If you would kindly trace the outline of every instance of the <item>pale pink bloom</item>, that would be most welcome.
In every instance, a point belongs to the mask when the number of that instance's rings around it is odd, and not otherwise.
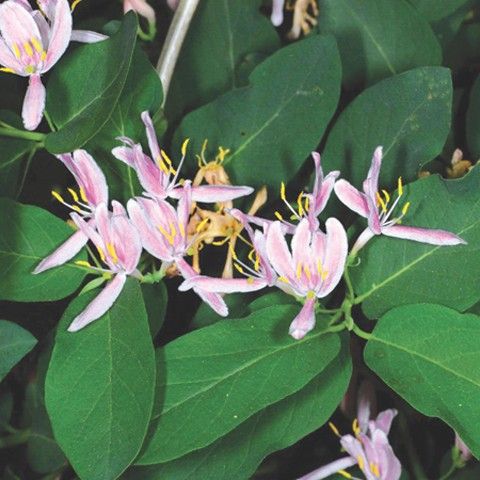
[[[349,456],[342,458],[313,471],[297,480],[322,480],[337,472],[341,473],[347,478],[355,479],[343,470],[357,464],[367,480],[398,480],[401,475],[401,465],[389,443],[388,436],[392,422],[397,413],[395,409],[389,409],[382,412],[374,420],[370,419],[371,409],[368,397],[361,395],[359,400],[358,417],[353,424],[354,435],[348,434],[340,436],[340,444]],[[332,426],[337,434],[337,430]]]
[[[199,274],[183,259],[187,254],[192,242],[188,240],[187,229],[192,202],[191,185],[187,180],[176,209],[164,200],[157,200],[142,198],[130,199],[127,205],[128,212],[131,220],[138,230],[143,246],[150,254],[164,262],[164,270],[174,263],[183,277],[188,279]],[[195,286],[194,291],[220,315],[224,316],[228,315],[228,309],[221,296],[216,293],[206,292]]]
[[[142,245],[138,232],[129,220],[123,205],[112,201],[113,213],[109,212],[105,203],[98,205],[95,211],[95,226],[86,222],[80,215],[73,213],[72,218],[80,230],[93,242],[99,253],[101,261],[106,265],[106,269],[96,269],[100,271],[110,273],[113,277],[102,291],[73,321],[67,330],[74,333],[104,315],[111,307],[120,294],[126,281],[127,275],[132,275],[139,277],[140,273],[136,270],[142,250]]]
[[[363,183],[363,192],[359,191],[348,182],[342,179],[337,181],[334,188],[337,196],[346,206],[363,217],[368,218],[368,226],[360,235],[352,249],[352,253],[358,252],[368,241],[376,235],[383,235],[437,245],[450,245],[465,244],[466,242],[455,234],[442,230],[399,225],[406,214],[410,204],[409,201],[404,205],[400,216],[393,216],[395,208],[403,194],[403,186],[399,178],[397,197],[390,207],[390,195],[385,190],[379,192],[378,183],[382,159],[382,147],[377,147],[374,153],[371,166],[366,179]]]
[[[64,164],[73,175],[79,187],[78,192],[70,188],[68,189],[72,198],[72,203],[66,202],[61,195],[56,192],[52,192],[55,198],[78,214],[92,222],[96,209],[100,204],[108,204],[108,188],[105,177],[103,173],[93,158],[84,150],[77,150],[72,154],[63,154],[57,156]],[[37,274],[49,269],[65,263],[74,257],[84,246],[88,242],[88,237],[79,229],[63,244],[59,247],[50,255],[40,262],[32,273]]]
[[[303,307],[290,325],[289,334],[296,339],[302,339],[315,326],[315,307],[317,299],[327,296],[338,284],[343,274],[348,251],[347,235],[341,223],[336,218],[329,218],[326,222],[326,232],[311,230],[308,218],[303,218],[296,228],[291,241],[291,251],[288,246],[282,224],[277,221],[268,226],[265,237],[257,234],[254,244],[256,257],[253,261],[255,267],[247,269],[244,263],[238,266],[242,272],[250,277],[246,279],[222,279],[197,276],[183,283],[182,290],[197,286],[207,291],[224,293],[253,291],[274,284],[289,294],[305,300]]]
[[[112,154],[118,159],[135,169],[140,182],[147,196],[160,200],[164,200],[168,197],[178,199],[183,193],[183,188],[179,178],[180,171],[186,156],[186,151],[188,140],[183,143],[182,150],[182,157],[176,170],[175,170],[169,157],[159,146],[152,120],[149,114],[146,110],[140,115],[145,126],[151,157],[143,153],[141,146],[125,136],[118,139],[123,142],[125,146],[113,148]],[[253,193],[253,188],[245,186],[206,185],[191,187],[192,201],[209,203],[226,202]]]
[[[40,76],[51,68],[64,53],[72,37],[72,16],[68,0],[44,0],[40,2],[41,10],[32,10],[28,2],[21,0],[8,0],[0,5],[0,57],[1,71],[17,74],[29,78],[29,82],[22,109],[22,115],[25,128],[32,131],[40,124],[45,106],[46,92],[41,80]],[[89,32],[83,32],[85,37],[94,41]],[[76,39],[82,41],[82,32],[77,32]]]
[[[457,433],[455,431],[455,447],[459,450],[461,459],[465,462],[470,461],[473,457],[473,456],[469,448],[468,447]]]
[[[277,27],[281,25],[283,22],[284,17],[283,12],[285,1],[286,0],[272,0],[272,4],[271,21],[273,25]]]
[[[154,25],[156,22],[156,18],[154,9],[148,4],[146,0],[124,0],[123,4],[124,12],[125,13],[132,10],[136,12],[137,14],[146,18],[149,24]]]

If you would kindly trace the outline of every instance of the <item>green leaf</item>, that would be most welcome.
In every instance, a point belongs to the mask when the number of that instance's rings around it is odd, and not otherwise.
[[[336,36],[341,54],[343,70],[343,81],[347,86],[368,85],[389,76],[394,75],[418,66],[441,64],[442,57],[440,47],[430,26],[414,7],[404,0],[319,0],[320,13],[318,29],[320,33],[332,33]]]
[[[337,105],[340,85],[340,61],[333,37],[315,35],[279,50],[256,68],[250,76],[250,86],[232,91],[218,98],[213,102],[189,114],[183,121],[175,135],[177,145],[184,137],[192,138],[190,151],[199,152],[204,139],[208,139],[212,155],[220,145],[232,150],[223,163],[237,184],[260,186],[264,184],[277,188],[281,181],[292,177],[312,150],[316,148]]]
[[[110,194],[113,198],[126,200],[131,197],[142,192],[141,188],[134,170],[112,156],[111,149],[122,144],[116,137],[125,136],[131,138],[135,143],[140,143],[145,138],[145,128],[141,118],[141,112],[149,110],[152,115],[160,109],[163,97],[162,85],[158,76],[146,55],[138,46],[134,52],[131,65],[124,88],[109,120],[97,135],[89,141],[86,147],[96,158],[107,177]]]
[[[37,341],[28,331],[16,324],[5,320],[0,320],[0,382],[4,378],[13,367],[36,345]]]
[[[0,199],[0,254],[0,299],[27,302],[58,300],[67,296],[76,290],[85,276],[85,270],[78,267],[72,262],[37,275],[31,274],[39,262],[64,242],[74,232],[67,224],[48,212],[38,207],[17,203],[7,199]],[[85,254],[80,254],[76,259],[86,259]]]
[[[452,84],[449,70],[441,67],[423,67],[384,80],[364,91],[342,112],[328,137],[322,158],[322,163],[326,171],[338,169],[356,186],[360,186],[367,174],[375,148],[380,144],[385,148],[380,179],[380,183],[386,186],[392,186],[400,175],[407,180],[414,180],[421,166],[434,158],[441,152],[449,131],[451,120],[452,96]]]
[[[195,480],[199,478],[214,479],[242,480],[250,478],[261,461],[272,452],[290,446],[306,435],[317,429],[326,422],[343,398],[351,376],[351,363],[348,350],[348,336],[344,335],[342,339],[342,349],[326,368],[299,391],[255,414],[231,432],[207,447],[178,459],[158,466],[135,468],[125,476],[125,480]]]
[[[298,306],[275,306],[255,312],[245,319],[221,322],[183,336],[159,350],[157,358],[157,402],[152,416],[153,424],[149,441],[137,463],[142,464],[162,463],[208,445],[235,428],[253,414],[291,394],[300,389],[314,377],[324,370],[340,349],[339,337],[325,332],[320,326],[303,340],[297,342],[288,336],[288,326],[298,312]],[[320,323],[325,324],[328,317],[318,318]]]
[[[269,54],[280,47],[279,37],[269,19],[259,13],[262,0],[252,0],[245,2],[234,0],[203,0],[199,5],[188,31],[172,80],[166,108],[168,118],[176,117],[186,110],[191,110],[205,104],[226,91],[246,85],[245,67],[251,69],[258,63],[258,53]]]
[[[457,180],[445,180],[435,175],[414,182],[405,189],[405,201],[411,201],[411,207],[403,223],[409,225],[420,227],[445,229],[458,235],[466,241],[468,245],[450,246],[437,246],[383,236],[373,238],[360,253],[360,265],[351,271],[355,292],[361,297],[363,310],[368,317],[377,318],[393,307],[411,303],[434,302],[459,310],[465,310],[480,301],[480,291],[477,284],[480,272],[480,169],[475,168],[464,178]]]
[[[149,324],[152,337],[155,337],[160,330],[164,322],[167,308],[168,298],[168,293],[164,282],[153,284],[142,284],[141,287],[142,294],[148,317]]]
[[[135,458],[141,448],[147,429],[153,402],[155,375],[154,353],[146,313],[138,283],[133,280],[128,280],[119,298],[105,315],[77,333],[70,333],[66,329],[76,315],[80,313],[98,292],[91,292],[74,300],[67,310],[59,326],[45,384],[45,393],[46,404],[56,439],[80,478],[91,480],[108,480],[117,478]]]
[[[421,15],[423,17],[430,22],[436,22],[454,13],[459,9],[472,2],[472,0],[408,0],[414,5]]]
[[[467,111],[466,128],[467,141],[470,151],[474,158],[478,158],[480,155],[480,134],[479,130],[480,120],[480,75],[476,80],[472,88],[470,95],[469,107]]]
[[[55,154],[73,151],[81,147],[101,130],[110,118],[118,102],[126,81],[130,67],[136,40],[138,24],[135,13],[129,13],[125,17],[119,30],[111,38],[101,42],[81,46],[72,53],[63,57],[52,73],[48,83],[46,108],[58,131],[50,133],[45,140],[47,150]]]
[[[480,333],[480,317],[470,314],[461,314],[444,306],[429,304],[419,304],[400,307],[392,310],[382,317],[374,330],[365,350],[365,359],[368,365],[392,388],[416,409],[425,415],[439,417],[456,430],[475,455],[480,458],[480,412],[477,401],[480,397],[480,346],[478,340]]]

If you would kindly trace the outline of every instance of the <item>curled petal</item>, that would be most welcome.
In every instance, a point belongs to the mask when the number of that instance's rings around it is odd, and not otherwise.
[[[253,192],[253,188],[245,186],[206,185],[201,185],[192,187],[192,200],[196,202],[213,203],[218,203],[230,201],[250,194]],[[171,189],[169,196],[172,198],[179,198],[181,194],[181,188]]]
[[[153,159],[156,160],[161,157],[160,149],[157,138],[154,126],[152,120],[148,111],[144,111],[141,115],[141,118],[145,126],[149,148]]]
[[[379,174],[381,168],[383,152],[383,147],[379,146],[375,149],[372,159],[372,162],[366,179],[364,182],[364,190],[366,195],[372,199],[375,204],[376,200],[376,195],[378,191]]]
[[[301,339],[310,331],[314,328],[315,324],[315,308],[316,298],[308,298],[299,313],[292,322],[289,328],[289,333],[293,338],[297,340]]]
[[[90,154],[86,150],[75,150],[73,154],[73,165],[70,169],[76,178],[77,182],[83,189],[88,201],[91,205],[96,206],[108,202],[108,188],[105,176],[103,172]],[[63,158],[58,157],[64,162],[64,156],[60,156]],[[69,165],[66,163],[67,169]]]
[[[226,279],[209,277],[200,275],[198,275],[185,280],[179,287],[179,291],[186,291],[192,288],[198,288],[206,292],[221,293],[231,293],[238,292],[245,293],[259,290],[267,286],[266,281],[254,278],[248,279],[242,279],[230,278]]]
[[[29,83],[25,97],[22,110],[22,116],[24,125],[27,130],[36,130],[42,119],[45,106],[46,92],[45,88],[41,80],[40,75],[31,75],[29,78]]]
[[[312,255],[310,245],[312,238],[309,221],[304,217],[297,226],[291,242],[292,256],[293,261],[294,265],[298,265],[300,261],[303,265],[311,263],[309,261]]]
[[[83,43],[96,43],[110,38],[106,35],[92,31],[84,30],[72,30],[71,41],[75,41]]]
[[[115,158],[123,162],[129,166],[133,168],[135,167],[135,153],[133,149],[129,146],[124,146],[118,147],[113,148],[111,152]]]
[[[336,195],[340,201],[344,204],[351,210],[355,212],[363,217],[367,218],[369,214],[369,210],[367,200],[364,194],[359,191],[348,182],[346,180],[340,179],[335,184],[334,188]]]
[[[56,63],[66,50],[70,41],[72,32],[72,16],[69,4],[67,0],[57,0],[55,7],[54,19],[53,22],[50,37],[50,42],[48,46],[46,62],[42,72],[46,72]]]
[[[380,412],[377,417],[373,422],[374,424],[372,428],[382,430],[388,436],[393,420],[398,412],[394,409],[387,409],[387,410]]]
[[[70,260],[84,247],[88,240],[88,238],[82,231],[78,230],[66,241],[51,254],[40,262],[33,272],[34,274],[38,274],[42,272],[65,263]]]
[[[284,233],[282,231],[282,226],[280,222],[276,221],[269,226],[266,239],[266,248],[268,257],[272,265],[280,276],[283,276],[287,278],[294,276],[293,260],[284,237]]]
[[[467,242],[454,234],[443,230],[431,229],[398,225],[394,225],[382,228],[382,234],[397,238],[406,239],[428,244],[439,245],[452,245],[467,244]]]
[[[142,244],[138,233],[136,229],[124,214],[113,216],[111,221],[115,247],[120,263],[128,274],[130,274],[137,268],[142,250]]]
[[[68,332],[75,332],[83,328],[106,313],[111,307],[120,294],[124,286],[127,277],[125,273],[121,272],[116,275],[106,286],[100,293],[86,308],[83,312],[76,317],[68,328]]]

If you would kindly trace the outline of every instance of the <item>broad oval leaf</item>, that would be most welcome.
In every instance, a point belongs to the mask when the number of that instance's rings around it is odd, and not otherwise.
[[[320,326],[299,342],[288,336],[288,326],[298,312],[298,306],[274,306],[256,312],[244,319],[232,321],[225,321],[193,332],[174,341],[157,352],[157,400],[152,417],[153,423],[149,440],[137,463],[142,464],[162,463],[179,457],[194,450],[207,446],[233,429],[252,415],[300,389],[323,370],[338,353],[340,346],[339,336],[328,333]],[[318,323],[325,324],[328,318],[318,318]]]
[[[55,154],[70,152],[81,147],[102,129],[114,111],[125,84],[130,67],[136,40],[138,22],[134,13],[130,12],[125,17],[119,30],[109,39],[97,43],[84,45],[71,54],[64,56],[53,71],[48,83],[46,108],[58,131],[50,133],[45,140],[47,150]]]
[[[332,33],[336,36],[341,54],[343,70],[343,82],[349,86],[371,84],[386,77],[397,74],[415,67],[427,65],[440,65],[442,58],[440,46],[429,24],[406,0],[321,0],[319,4],[320,12],[318,29],[320,33]]]
[[[109,480],[117,478],[128,466],[138,454],[146,433],[153,403],[155,376],[154,352],[147,317],[138,283],[133,280],[128,280],[119,298],[105,315],[77,333],[70,333],[66,329],[73,319],[98,292],[90,292],[75,299],[67,310],[59,326],[45,384],[45,400],[55,437],[80,478],[91,480]]]
[[[269,54],[280,47],[279,37],[269,19],[259,13],[262,0],[239,1],[235,0],[203,0],[198,7],[185,39],[172,79],[170,91],[166,105],[167,118],[171,118],[211,101],[220,94],[246,84],[242,67],[249,65],[251,70],[255,64],[250,61],[254,53]]]
[[[142,295],[148,317],[150,328],[152,338],[159,332],[164,322],[167,309],[168,297],[167,289],[164,282],[153,284],[141,284]]]
[[[323,169],[330,170],[338,169],[355,185],[360,187],[367,174],[375,148],[379,145],[384,146],[384,153],[380,181],[384,186],[390,186],[396,183],[397,177],[401,176],[407,180],[415,179],[421,166],[436,157],[442,150],[450,130],[452,101],[452,84],[449,70],[441,67],[423,67],[384,80],[364,91],[342,112],[328,137],[322,157]]]
[[[351,271],[355,292],[360,296],[359,301],[363,301],[362,307],[365,314],[371,318],[377,318],[393,307],[411,303],[434,302],[459,310],[465,310],[480,301],[480,291],[476,282],[480,276],[480,169],[475,168],[464,178],[457,180],[445,180],[435,175],[414,182],[406,188],[405,200],[412,203],[403,224],[421,227],[446,229],[458,235],[466,241],[468,245],[450,246],[439,246],[382,236],[373,238],[360,252],[360,265]]]
[[[467,111],[466,130],[468,146],[472,155],[477,159],[480,155],[480,133],[479,129],[480,121],[480,75],[476,80],[472,88],[470,95],[469,106]]]
[[[0,382],[4,378],[13,367],[36,345],[37,341],[32,334],[17,324],[4,320],[0,320]]]
[[[243,480],[251,477],[259,464],[270,453],[290,446],[306,435],[317,429],[326,422],[343,398],[351,376],[351,362],[348,350],[348,335],[342,335],[342,349],[326,368],[299,391],[255,414],[231,432],[207,447],[178,459],[158,466],[134,468],[125,475],[125,480],[182,480],[213,479]]]
[[[78,267],[72,262],[34,276],[32,272],[39,262],[53,251],[75,232],[67,224],[45,210],[35,206],[25,205],[6,199],[0,199],[0,254],[0,299],[25,302],[46,301],[54,301],[68,296],[77,289],[85,276],[85,270]],[[81,253],[77,258],[86,259],[85,255]]]
[[[436,22],[454,13],[466,5],[474,2],[476,0],[409,0],[416,8],[422,16],[430,22]]]
[[[192,139],[190,151],[199,152],[205,139],[209,139],[210,153],[214,156],[218,146],[229,148],[231,152],[226,158],[224,164],[235,179],[235,183],[256,186],[266,184],[277,188],[280,182],[290,178],[300,167],[310,152],[316,148],[336,108],[339,96],[341,71],[338,51],[333,37],[315,35],[280,50],[259,65],[250,76],[250,86],[232,91],[186,116],[175,135],[177,145],[186,137]]]
[[[480,317],[472,314],[461,314],[451,309],[439,305],[429,304],[419,304],[399,307],[390,311],[380,319],[367,344],[365,352],[365,359],[368,365],[392,388],[415,408],[425,415],[439,417],[456,430],[472,451],[476,457],[480,458],[480,411],[478,401],[480,397],[480,346],[478,340],[480,336]]]

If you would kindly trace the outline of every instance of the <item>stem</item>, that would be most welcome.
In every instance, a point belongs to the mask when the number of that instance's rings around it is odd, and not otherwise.
[[[30,436],[30,430],[21,430],[8,436],[0,438],[0,448],[8,448],[25,443],[27,442]]]
[[[358,336],[368,341],[369,340],[373,337],[372,336],[370,333],[364,331],[354,323],[353,322],[351,330]]]
[[[439,480],[447,480],[457,469],[457,465],[454,463],[453,462],[450,468]]]
[[[48,124],[51,131],[53,132],[57,131],[57,130],[47,110],[44,110],[44,116]]]
[[[352,300],[354,299],[354,292],[353,287],[349,273],[349,264],[348,262],[344,272],[344,277],[345,283],[347,287],[348,295],[349,299]]]
[[[39,149],[40,145],[35,145],[31,150],[29,153],[25,166],[22,176],[22,178],[18,187],[16,195],[16,196],[17,201],[22,192],[26,179],[31,163],[32,160],[37,150]]]
[[[44,141],[46,135],[42,133],[36,132],[32,132],[24,130],[17,129],[13,127],[7,126],[9,127],[0,127],[0,136],[4,136],[8,137],[17,138],[35,141],[40,142]]]
[[[180,0],[180,1],[168,31],[166,39],[157,64],[156,70],[162,83],[163,89],[163,106],[166,100],[171,80],[180,51],[191,21],[200,0]]]

